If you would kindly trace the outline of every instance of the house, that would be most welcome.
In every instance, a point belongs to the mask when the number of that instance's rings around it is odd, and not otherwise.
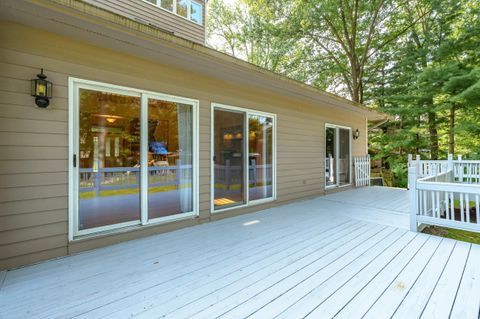
[[[0,3],[0,175],[0,269],[12,268],[137,238],[221,219],[350,188],[353,180],[353,157],[367,155],[368,122],[384,120],[384,115],[347,100],[273,73],[211,49],[205,46],[205,2],[201,0],[83,0],[5,0]],[[38,86],[37,98],[32,97],[31,79],[48,80],[52,86]],[[50,90],[53,94],[50,99],[43,98]]]

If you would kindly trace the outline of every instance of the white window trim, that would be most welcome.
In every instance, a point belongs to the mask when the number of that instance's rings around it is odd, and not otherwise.
[[[325,132],[324,145],[324,153],[326,149],[326,129],[331,128],[335,129],[335,159],[339,158],[339,139],[337,138],[338,134],[338,129],[345,129],[349,130],[349,181],[347,184],[339,185],[339,168],[338,170],[339,161],[335,160],[335,179],[336,183],[333,185],[327,185],[325,176],[326,172],[326,166],[324,169],[324,186],[325,190],[347,187],[352,185],[352,128],[347,126],[338,125],[329,123],[325,123],[324,134]],[[323,157],[325,162],[326,153]]]
[[[156,4],[150,2],[146,0],[141,0],[144,2],[148,4],[158,8],[164,11],[175,15],[193,23],[197,25],[204,26],[204,21],[205,5],[197,1],[193,0],[187,0],[187,17],[177,14],[177,0],[173,0],[173,11],[171,11],[162,7],[160,3],[161,0],[156,0]],[[201,19],[200,23],[197,22],[191,19],[191,2],[195,3],[201,6],[202,10],[201,15]]]
[[[276,151],[277,129],[277,115],[273,113],[269,113],[246,108],[223,104],[213,102],[215,103],[211,103],[211,119],[210,124],[211,128],[210,145],[210,181],[211,179],[210,192],[211,214],[215,214],[256,205],[272,202],[277,199],[277,156]],[[249,115],[255,115],[269,117],[273,118],[273,124],[272,153],[273,157],[272,162],[272,197],[249,201],[249,178],[248,169],[244,169],[244,178],[245,200],[245,204],[225,208],[215,209],[214,200],[214,164],[213,160],[214,154],[214,113],[215,109],[223,109],[227,111],[235,111],[244,113],[246,118],[246,122],[244,126],[243,136],[247,136],[247,140],[244,144],[244,166],[248,168],[248,148],[248,134],[249,128],[248,121]]]
[[[197,217],[199,213],[199,113],[199,101],[194,99],[186,98],[106,83],[70,77],[68,78],[69,105],[69,173],[69,205],[68,209],[69,221],[69,227],[68,238],[70,242],[90,235],[99,236],[128,230],[129,227],[148,226]],[[78,230],[79,203],[78,196],[79,145],[78,140],[79,116],[78,92],[80,88],[109,92],[132,96],[141,97],[141,108],[140,112],[141,124],[141,175],[140,200],[141,208],[139,220],[83,230]],[[148,219],[147,195],[148,191],[147,171],[148,154],[144,150],[148,146],[147,125],[144,124],[148,118],[148,98],[161,99],[167,101],[192,105],[193,125],[192,129],[193,139],[192,143],[193,149],[193,187],[192,191],[193,199],[193,211],[152,219]],[[77,166],[73,167],[73,154],[77,154]]]

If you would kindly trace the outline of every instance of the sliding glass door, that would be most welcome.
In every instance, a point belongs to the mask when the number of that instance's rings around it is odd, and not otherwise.
[[[336,174],[337,176],[336,167],[336,129],[332,127],[326,127],[326,149],[325,170],[326,186],[332,186],[336,185],[337,181]]]
[[[351,129],[349,128],[327,124],[325,131],[325,184],[327,188],[346,185],[350,184],[351,172]]]
[[[148,218],[153,219],[191,212],[193,208],[193,109],[192,105],[174,102],[156,98],[148,98]]]
[[[274,196],[275,177],[274,172],[275,167],[274,138],[274,115],[267,114],[239,108],[220,105],[213,106],[212,147],[213,159],[212,182],[213,211],[217,211],[263,201],[273,200]]]
[[[196,142],[196,114],[197,102],[189,99],[149,93],[138,90],[82,80],[71,79],[72,120],[71,144],[72,158],[71,167],[72,175],[71,192],[73,217],[71,237],[135,225],[142,225],[196,214],[198,161]]]
[[[249,201],[271,198],[273,195],[272,179],[273,181],[273,118],[271,117],[255,115],[249,115],[248,122],[249,126],[248,135],[248,155],[249,177]]]
[[[245,179],[244,167],[245,159],[244,134],[245,130],[245,114],[241,112],[228,111],[220,109],[216,109],[214,113],[214,153],[213,157],[214,165],[214,202],[215,208],[220,207],[224,208],[241,205],[245,203],[244,181]]]
[[[91,89],[79,89],[79,129],[78,133],[79,145],[78,161],[79,171],[79,195],[78,230],[97,228],[115,224],[121,224],[140,220],[140,128],[139,130],[141,100],[139,96],[121,94]]]

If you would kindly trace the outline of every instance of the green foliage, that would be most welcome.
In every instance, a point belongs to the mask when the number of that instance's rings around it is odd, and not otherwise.
[[[347,1],[341,0],[239,0],[235,6],[226,6],[222,0],[209,1],[210,16],[208,26],[210,43],[216,48],[260,66],[365,104],[390,115],[390,121],[372,130],[369,138],[371,154],[389,170],[396,186],[405,186],[407,153],[419,154],[424,158],[445,158],[448,153],[462,154],[465,158],[480,159],[480,2],[476,0],[416,0],[412,1],[370,0]]]

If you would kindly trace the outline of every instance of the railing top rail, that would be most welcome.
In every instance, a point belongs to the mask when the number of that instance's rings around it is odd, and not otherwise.
[[[462,183],[442,182],[426,181],[418,180],[416,186],[417,190],[428,190],[435,191],[456,192],[476,194],[480,194],[480,184],[466,184]]]
[[[419,179],[417,180],[420,182],[442,182],[436,180],[440,177],[444,177],[450,175],[448,174],[453,174],[453,172],[452,170],[448,170],[448,171],[441,173],[439,173],[435,175],[426,176]],[[442,183],[444,183],[443,181]]]
[[[480,160],[465,160],[461,159],[463,160],[453,160],[453,163],[458,164],[480,164]]]

